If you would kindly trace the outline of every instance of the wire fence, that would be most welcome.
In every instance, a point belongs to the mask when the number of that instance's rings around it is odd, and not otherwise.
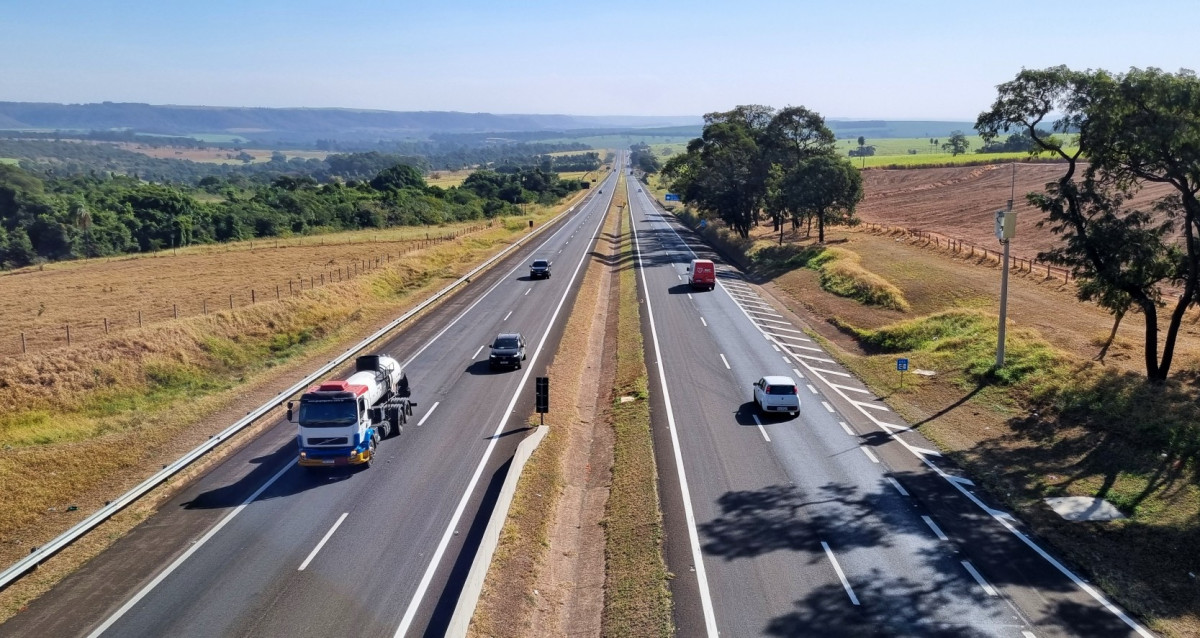
[[[303,277],[291,277],[287,281],[227,289],[222,295],[186,296],[174,300],[148,299],[145,305],[108,316],[91,316],[82,311],[77,320],[67,323],[34,325],[21,329],[16,338],[0,344],[0,356],[11,356],[48,350],[98,340],[117,332],[165,321],[233,310],[262,303],[280,301],[323,286],[350,280],[361,275],[375,271],[400,257],[489,228],[489,224],[477,224],[447,233],[427,233],[426,238],[388,242],[407,244],[392,252],[365,255],[349,264],[335,268],[331,266]]]
[[[863,222],[860,226],[871,231],[889,234],[901,233],[930,243],[936,248],[948,250],[956,254],[971,258],[978,257],[982,259],[994,261],[999,265],[1003,259],[1003,251],[984,247],[936,232]],[[1060,278],[1067,284],[1073,279],[1070,270],[1033,259],[1014,255],[1010,253],[1011,267],[1023,272],[1036,273],[1044,273],[1046,278]]]

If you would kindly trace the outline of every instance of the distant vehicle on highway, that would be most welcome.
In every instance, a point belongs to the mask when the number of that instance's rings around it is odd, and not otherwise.
[[[521,333],[499,333],[490,347],[489,364],[490,368],[507,367],[518,369],[522,367],[522,361],[526,359],[526,343]]]
[[[764,376],[753,384],[754,401],[761,413],[786,412],[793,416],[798,414],[800,407],[798,388],[794,380],[785,376]]]
[[[687,271],[689,275],[688,281],[692,288],[699,290],[703,289],[712,290],[715,288],[715,265],[713,261],[706,259],[693,259],[690,264]]]
[[[551,263],[545,259],[535,259],[530,266],[530,279],[550,278],[551,274]]]

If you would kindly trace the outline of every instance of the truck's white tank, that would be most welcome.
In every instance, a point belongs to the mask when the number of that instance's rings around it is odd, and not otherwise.
[[[394,358],[386,356],[378,356],[378,364],[385,374],[382,378],[378,371],[359,371],[349,377],[346,382],[352,385],[362,385],[368,388],[365,398],[368,406],[376,404],[390,389],[395,388],[400,379],[402,374],[400,365]]]

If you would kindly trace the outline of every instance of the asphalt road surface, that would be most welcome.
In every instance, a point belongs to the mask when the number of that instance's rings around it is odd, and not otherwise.
[[[676,576],[672,585],[680,636],[1007,636],[1128,636],[1148,633],[1043,549],[1015,519],[999,510],[930,444],[807,337],[798,321],[775,308],[746,280],[630,183],[630,213],[636,235],[647,362],[651,373],[652,417],[664,506],[668,567]],[[764,375],[788,375],[797,382],[802,403],[798,418],[762,417],[753,404],[751,384]],[[714,291],[693,292],[687,284],[686,266],[696,255],[718,262],[718,286]]]
[[[295,426],[283,421],[185,490],[129,534],[1,627],[0,636],[408,636],[443,635],[515,447],[525,435],[525,417],[533,411],[533,376],[542,373],[559,340],[574,292],[616,186],[615,171],[563,220],[474,281],[452,299],[417,320],[377,350],[403,361],[417,407],[402,435],[382,441],[371,467],[360,471],[296,467]],[[486,347],[499,332],[522,332],[528,343],[528,359],[520,370],[491,372]],[[553,261],[551,279],[529,281],[528,263],[538,257]]]

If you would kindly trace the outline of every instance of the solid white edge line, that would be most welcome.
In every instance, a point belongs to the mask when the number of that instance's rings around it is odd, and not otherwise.
[[[424,595],[428,588],[469,501],[503,429],[514,412],[514,408],[551,330],[543,332],[529,364],[521,378],[509,404],[489,441],[488,445],[458,504],[442,537],[394,635],[397,638],[405,636],[416,614]],[[576,267],[551,317],[548,325],[553,326],[582,266],[590,256],[585,252]],[[602,226],[598,224],[588,243],[594,243]],[[612,198],[615,193],[610,192],[608,203],[605,207],[606,212],[611,205]]]
[[[348,516],[348,512],[341,515],[334,524],[327,532],[309,554],[299,567],[297,571],[304,571],[323,546],[331,537],[346,518]]]
[[[720,357],[722,361],[727,369],[731,369],[731,367],[726,358],[723,354],[719,354]]]
[[[960,562],[964,567],[989,596],[998,596],[998,593],[995,588],[991,586],[973,566],[970,561],[964,560]]]
[[[758,428],[766,442],[770,442],[771,441],[757,414],[752,415],[752,416]]]
[[[948,537],[944,533],[928,515],[922,515],[921,517],[934,533],[937,538],[942,541],[948,541]]]
[[[877,464],[881,461],[866,447],[860,445],[860,448],[864,453],[872,462]]]
[[[190,547],[125,604],[87,636],[93,638],[100,636],[183,563],[213,537],[238,514],[296,464],[293,460],[288,463],[247,498],[216,525]]]
[[[822,404],[829,413],[834,413],[835,411],[833,407],[827,402],[825,401],[821,401]]]
[[[418,422],[416,426],[420,427],[422,426],[440,404],[440,401],[438,401],[433,403]]]
[[[481,345],[475,352],[472,356],[471,359],[473,360],[478,357],[478,356],[482,350],[485,346]]]
[[[853,605],[858,606],[860,603],[846,577],[830,547],[827,542],[821,540],[821,544],[829,559],[845,591],[849,597]]]
[[[671,436],[675,463],[679,480],[688,534],[704,618],[707,635],[711,638],[718,638],[718,631],[697,531],[695,515],[692,506],[676,425],[674,420],[658,336],[652,309],[651,296],[647,295],[645,300],[648,318],[655,354],[655,363],[666,410],[669,432]],[[642,262],[640,244],[633,212],[633,206],[630,206],[630,218],[637,258],[637,267],[640,272],[644,290],[650,290]]]
[[[852,436],[856,436],[855,432],[843,421],[838,422],[841,427],[848,435]]]
[[[906,489],[895,479],[887,475],[886,478],[901,495],[906,497],[910,496]]]

